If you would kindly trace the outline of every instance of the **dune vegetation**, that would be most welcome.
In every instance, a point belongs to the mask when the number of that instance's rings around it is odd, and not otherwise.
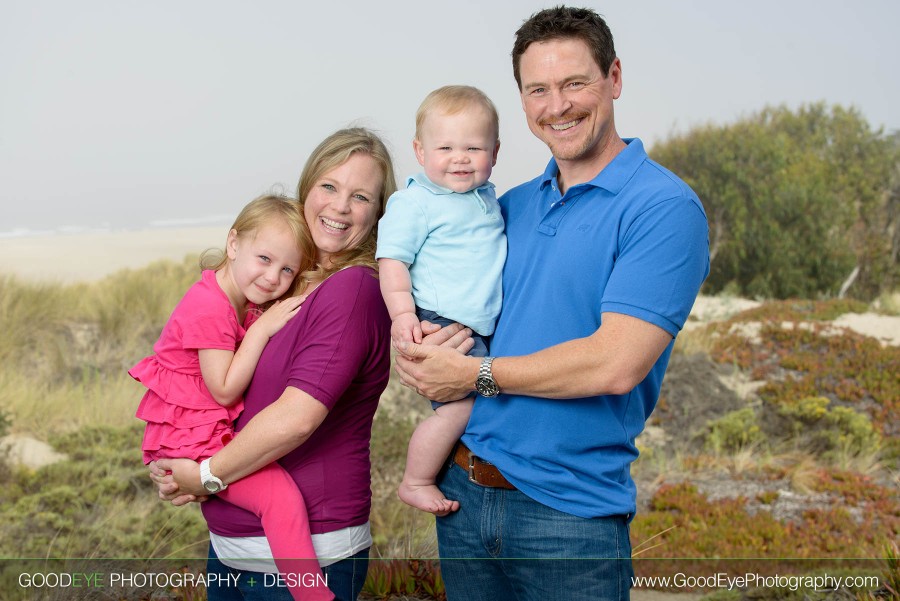
[[[652,577],[680,572],[787,573],[829,572],[879,574],[890,542],[900,538],[898,413],[900,406],[900,348],[830,325],[840,313],[869,311],[870,305],[853,301],[787,301],[768,302],[720,321],[694,325],[679,340],[660,403],[639,443],[643,453],[634,468],[642,504],[631,528],[638,575]],[[16,580],[25,564],[71,570],[84,566],[125,566],[133,570],[201,570],[208,543],[204,523],[197,507],[175,508],[158,501],[140,460],[141,424],[132,416],[142,390],[125,371],[149,351],[173,305],[198,274],[194,256],[181,263],[160,262],[139,270],[123,271],[93,284],[45,285],[0,278],[0,434],[26,435],[49,443],[67,459],[35,469],[0,461],[0,599],[34,599],[34,591],[22,591]],[[374,598],[400,595],[442,598],[432,517],[404,506],[394,494],[402,472],[408,436],[428,405],[392,381],[382,400],[373,433],[373,561],[366,590]],[[166,593],[170,599],[203,599],[202,588],[173,588]],[[122,589],[122,598],[146,599],[147,589]],[[742,381],[745,387],[722,385]]]
[[[648,432],[660,427],[672,436],[658,443],[648,439],[634,470],[646,493],[632,528],[637,572],[652,577],[681,572],[709,574],[882,574],[884,558],[895,557],[900,530],[898,403],[900,396],[900,348],[834,325],[834,319],[846,313],[869,311],[868,304],[843,300],[819,301],[773,301],[688,332],[671,364],[658,407],[649,423]],[[765,592],[771,598],[819,598],[810,591]],[[715,382],[713,386],[698,386],[697,379]],[[867,591],[850,591],[864,599]]]

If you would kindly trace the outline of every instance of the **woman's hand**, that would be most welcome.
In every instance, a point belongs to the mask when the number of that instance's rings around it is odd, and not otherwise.
[[[191,502],[201,502],[207,500],[206,490],[200,485],[199,470],[199,464],[189,459],[161,459],[148,465],[151,480],[158,486],[158,495],[161,500],[169,501],[175,506],[181,506]]]

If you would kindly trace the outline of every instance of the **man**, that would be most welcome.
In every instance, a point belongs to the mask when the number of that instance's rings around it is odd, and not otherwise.
[[[503,308],[486,358],[482,361],[442,347],[402,344],[396,366],[403,382],[433,400],[452,400],[479,391],[469,423],[439,485],[446,497],[460,502],[460,510],[437,520],[442,570],[450,600],[461,599],[628,599],[632,572],[628,525],[637,504],[629,466],[638,455],[634,442],[655,405],[676,334],[683,325],[709,268],[707,223],[701,202],[684,182],[648,158],[639,139],[621,140],[615,128],[613,104],[622,90],[622,67],[605,21],[590,9],[558,7],[536,12],[518,31],[511,57],[528,126],[554,155],[542,176],[511,190],[500,199],[507,230],[508,256],[503,275]]]

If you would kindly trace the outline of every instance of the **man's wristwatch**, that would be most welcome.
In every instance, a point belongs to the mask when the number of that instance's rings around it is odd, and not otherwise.
[[[491,367],[494,358],[487,356],[483,358],[475,384],[476,391],[482,396],[487,397],[496,397],[500,392],[499,387],[493,377]]]
[[[211,473],[209,464],[211,459],[207,458],[200,463],[200,474],[202,485],[210,494],[214,494],[220,492],[228,487],[223,481]]]

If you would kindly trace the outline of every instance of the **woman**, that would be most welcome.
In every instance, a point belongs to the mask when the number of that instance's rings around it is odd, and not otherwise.
[[[269,341],[245,396],[245,410],[236,422],[237,436],[210,459],[202,484],[199,465],[186,459],[164,460],[151,467],[152,478],[160,485],[160,496],[180,505],[239,479],[276,460],[292,475],[306,500],[314,545],[329,587],[339,599],[355,599],[363,586],[372,542],[368,521],[371,502],[369,444],[373,417],[390,372],[389,339],[390,320],[382,300],[375,270],[376,224],[396,186],[390,156],[380,138],[363,128],[353,128],[338,131],[322,142],[307,161],[298,186],[298,198],[317,250],[318,265],[303,293],[309,294],[297,316]],[[211,529],[209,573],[240,573],[239,588],[210,587],[208,599],[291,599],[286,587],[262,586],[277,571],[273,562],[222,559],[272,557],[256,516],[212,496],[201,506]]]

